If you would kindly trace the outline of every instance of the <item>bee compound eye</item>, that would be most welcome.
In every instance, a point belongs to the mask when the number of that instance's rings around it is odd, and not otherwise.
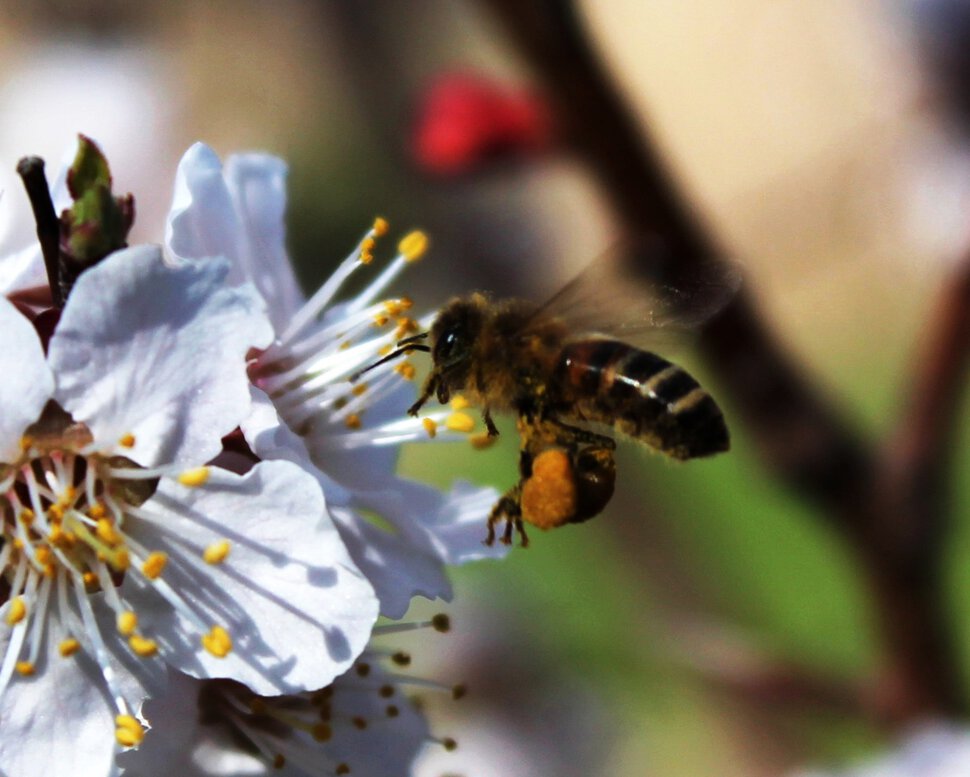
[[[452,357],[458,348],[461,339],[458,333],[454,330],[449,330],[444,333],[436,344],[434,356],[436,360],[447,361]]]

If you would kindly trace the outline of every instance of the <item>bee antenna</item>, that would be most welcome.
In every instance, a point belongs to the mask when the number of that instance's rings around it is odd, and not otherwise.
[[[429,332],[422,332],[400,340],[396,343],[398,348],[426,339],[429,335]]]
[[[398,342],[398,348],[375,362],[349,376],[348,381],[354,383],[364,374],[377,367],[412,351],[430,352],[430,347],[426,345],[412,342],[420,336],[414,336]]]

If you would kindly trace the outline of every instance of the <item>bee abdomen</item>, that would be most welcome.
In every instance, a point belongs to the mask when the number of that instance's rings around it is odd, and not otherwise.
[[[579,415],[586,420],[609,424],[668,455],[681,459],[701,457],[728,450],[729,436],[722,412],[708,392],[684,369],[657,355],[614,340],[587,340],[566,344],[560,359],[561,378],[575,399]]]

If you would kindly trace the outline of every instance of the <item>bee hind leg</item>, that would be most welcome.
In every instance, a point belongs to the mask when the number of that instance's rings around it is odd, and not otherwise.
[[[526,546],[528,542],[522,524],[520,500],[521,494],[521,484],[518,484],[508,492],[494,505],[488,519],[488,532],[483,544],[490,546],[494,544],[496,537],[496,526],[504,520],[505,526],[500,542],[507,545],[512,543],[514,529],[518,529],[522,539],[522,545]]]

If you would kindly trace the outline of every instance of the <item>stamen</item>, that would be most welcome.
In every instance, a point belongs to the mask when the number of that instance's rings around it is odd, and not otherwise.
[[[411,232],[402,239],[398,246],[399,253],[404,256],[407,261],[414,261],[420,258],[427,250],[429,243],[427,235],[420,231],[416,230]]]
[[[65,658],[72,656],[79,651],[81,646],[78,640],[74,638],[68,638],[61,641],[58,646],[58,650],[61,656]]]
[[[221,564],[228,557],[231,547],[229,540],[224,539],[208,546],[203,553],[203,559],[207,564],[214,565]]]
[[[116,729],[116,741],[124,747],[135,747],[143,741],[145,734],[144,728],[134,716],[126,714],[122,714],[115,717]]]
[[[464,412],[455,411],[447,417],[445,424],[449,430],[467,433],[472,431],[475,427],[475,422],[473,418]]]
[[[160,577],[168,561],[168,555],[160,551],[155,551],[150,554],[142,565],[142,571],[145,576],[151,580],[155,580]]]
[[[226,657],[232,649],[232,640],[227,630],[221,626],[215,625],[210,629],[209,633],[202,636],[201,641],[204,648],[215,657],[222,658]]]
[[[179,483],[188,487],[198,487],[204,485],[209,479],[211,472],[209,467],[204,466],[184,471],[180,474],[177,479]]]

